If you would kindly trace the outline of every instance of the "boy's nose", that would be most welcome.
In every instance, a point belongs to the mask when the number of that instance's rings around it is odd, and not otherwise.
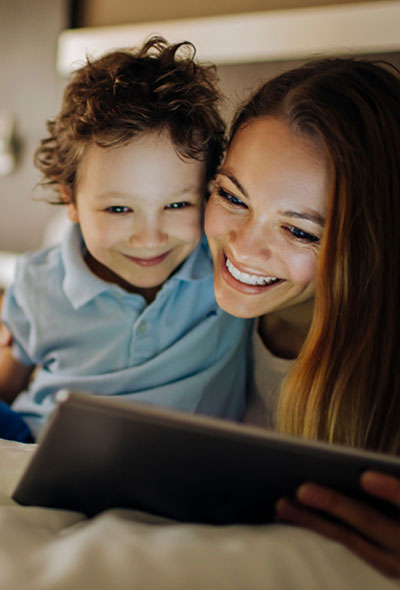
[[[153,248],[158,247],[166,242],[168,238],[167,234],[163,230],[161,224],[154,222],[149,222],[143,221],[136,225],[132,233],[130,239],[131,244],[138,247]]]

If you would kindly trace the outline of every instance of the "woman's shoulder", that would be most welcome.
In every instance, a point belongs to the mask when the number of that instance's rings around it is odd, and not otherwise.
[[[282,358],[273,354],[264,343],[258,330],[259,322],[255,322],[252,341],[253,371],[253,376],[247,398],[247,407],[243,422],[269,428],[274,428],[274,417],[276,405],[280,387],[282,381],[293,365],[294,360]]]
[[[282,379],[294,364],[294,360],[280,357],[273,353],[264,342],[259,332],[259,321],[256,321],[254,327],[252,341],[254,370],[266,375],[273,373],[280,375]]]

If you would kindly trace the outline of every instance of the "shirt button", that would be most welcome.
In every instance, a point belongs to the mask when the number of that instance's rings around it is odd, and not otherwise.
[[[139,335],[143,335],[146,333],[147,329],[147,325],[146,321],[142,321],[138,326],[138,327],[137,331]]]

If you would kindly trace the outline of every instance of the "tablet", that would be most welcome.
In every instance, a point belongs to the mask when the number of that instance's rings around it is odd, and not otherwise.
[[[377,470],[400,477],[400,458],[290,437],[255,427],[199,415],[195,415],[133,402],[123,402],[117,397],[108,397],[70,392],[63,395],[63,400],[58,404],[33,456],[12,497],[20,504],[81,511],[89,517],[109,508],[123,508],[145,511],[179,521],[216,524],[265,523],[274,519],[274,503],[283,496],[292,496],[301,483],[311,481],[334,488],[355,497],[374,502],[359,487],[359,475],[366,469]],[[389,504],[379,500],[378,507],[390,510]]]

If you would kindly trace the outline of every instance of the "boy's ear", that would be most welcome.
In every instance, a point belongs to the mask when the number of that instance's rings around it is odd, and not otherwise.
[[[79,218],[77,208],[75,203],[72,198],[72,193],[71,188],[65,185],[60,184],[59,189],[61,197],[62,202],[66,203],[67,213],[69,219],[74,223],[79,223]]]

